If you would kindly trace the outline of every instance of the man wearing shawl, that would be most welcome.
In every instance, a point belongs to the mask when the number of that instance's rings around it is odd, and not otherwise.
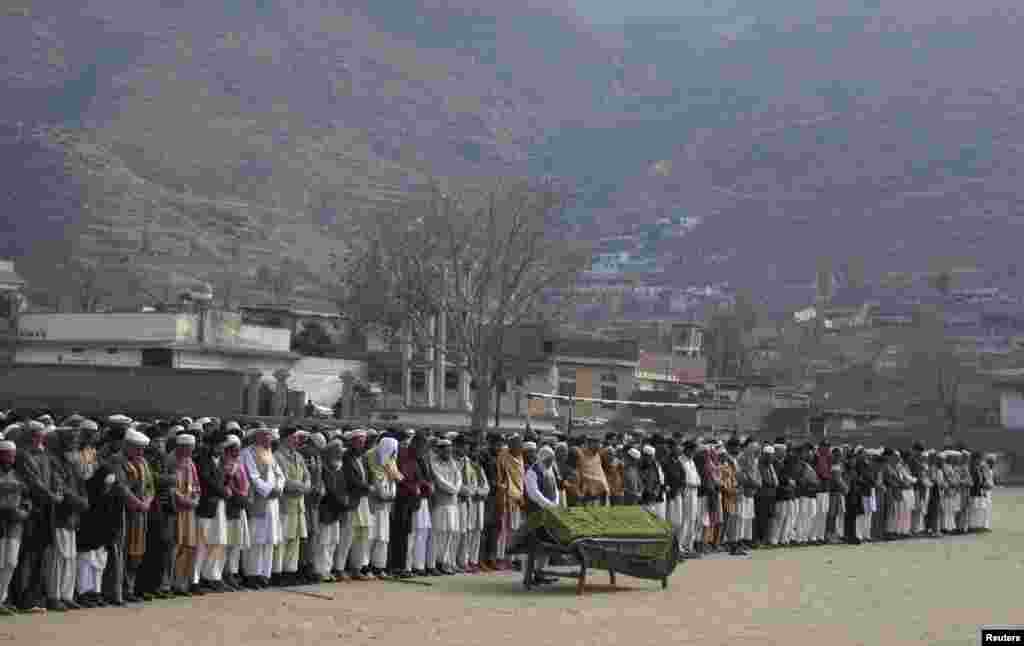
[[[248,510],[251,501],[250,488],[247,472],[240,459],[241,451],[241,439],[236,435],[232,434],[227,436],[221,446],[222,454],[222,469],[225,479],[225,496],[224,500],[226,525],[224,568],[226,574],[223,578],[226,586],[230,589],[237,590],[242,588],[240,573],[241,555],[250,548],[251,540],[248,523]]]
[[[350,509],[342,529],[341,543],[339,549],[339,558],[344,558],[347,562],[353,579],[363,581],[372,579],[368,571],[369,559],[369,542],[373,519],[368,500],[372,485],[365,458],[366,433],[359,431],[351,436],[350,445],[343,458],[343,468],[350,505]]]
[[[78,447],[77,442],[77,429],[64,427],[54,432],[52,445],[54,476],[64,494],[64,500],[54,507],[54,541],[47,554],[47,609],[60,611],[81,608],[75,603],[77,564],[77,535],[82,513],[88,510],[88,495],[77,464]]]
[[[21,544],[23,523],[30,517],[30,507],[29,490],[14,468],[18,449],[12,440],[0,441],[0,615],[11,615],[16,613],[8,605],[8,594],[13,576],[18,563]]]
[[[437,443],[434,459],[431,464],[435,487],[432,502],[432,541],[429,548],[428,567],[432,567],[442,574],[455,575],[453,541],[457,538],[460,520],[459,516],[458,497],[462,489],[462,474],[458,464],[452,456],[452,441],[445,439]]]
[[[814,467],[819,483],[819,488],[816,495],[815,514],[812,520],[812,527],[808,541],[818,544],[824,544],[826,535],[828,517],[831,501],[831,488],[830,483],[832,471],[832,464],[831,449],[827,440],[823,440],[817,448],[814,458]]]
[[[607,504],[610,492],[607,477],[604,470],[602,458],[601,438],[593,434],[588,436],[585,447],[575,449],[575,453],[579,493],[578,501],[581,505],[588,506]]]
[[[744,448],[737,460],[738,509],[739,529],[737,541],[741,548],[754,548],[754,536],[753,527],[755,516],[755,505],[756,497],[762,485],[762,480],[758,460],[760,452],[760,446],[755,442],[750,442]]]
[[[124,475],[124,488],[122,492],[125,507],[124,558],[123,599],[129,602],[141,601],[136,588],[137,579],[147,546],[148,514],[156,495],[155,483],[144,454],[150,442],[147,436],[135,429],[129,429],[125,433],[122,445],[123,460],[118,461],[119,475]]]
[[[373,519],[370,531],[371,559],[371,571],[377,578],[389,578],[387,565],[390,536],[392,510],[397,494],[397,488],[403,477],[397,465],[398,440],[393,437],[383,437],[368,460],[372,484],[369,500],[370,509]]]
[[[15,577],[18,601],[22,610],[32,612],[42,612],[44,608],[45,555],[53,540],[52,520],[54,507],[62,502],[63,494],[54,476],[51,457],[45,448],[46,427],[43,423],[33,420],[27,423],[27,433],[22,433],[23,441],[17,452],[16,468],[19,476],[28,488],[32,506],[30,516],[23,525],[23,539],[19,563]]]
[[[511,564],[506,560],[506,551],[511,535],[521,527],[523,510],[525,502],[525,470],[521,439],[517,436],[513,436],[508,447],[499,451],[496,460],[496,471],[495,478],[497,525],[497,570],[508,570]]]
[[[196,550],[199,540],[195,511],[199,504],[201,493],[201,488],[198,471],[192,459],[192,455],[196,442],[196,437],[185,432],[176,436],[175,461],[176,485],[174,490],[175,518],[175,590],[179,596],[190,596],[195,593],[201,593],[197,586],[193,585],[195,570]]]
[[[662,519],[666,520],[665,482],[663,470],[657,458],[657,451],[653,445],[645,445],[642,450],[641,473],[644,490],[642,501],[647,510]]]
[[[707,503],[705,528],[703,542],[706,547],[713,551],[718,549],[721,539],[721,528],[723,520],[722,498],[721,494],[722,484],[722,472],[717,448],[711,446],[704,453],[704,469],[702,474],[702,482],[705,487]]]
[[[310,488],[305,498],[305,508],[308,537],[300,544],[300,568],[304,580],[309,583],[318,582],[320,578],[315,571],[315,556],[319,542],[317,536],[320,527],[319,516],[320,503],[325,493],[322,475],[323,466],[322,461],[322,455],[327,443],[326,437],[320,431],[311,434],[301,450],[310,479]]]
[[[537,461],[527,470],[525,478],[526,492],[526,505],[527,513],[531,515],[546,509],[556,509],[561,506],[560,495],[554,470],[555,455],[553,450],[547,445],[539,449]],[[538,555],[535,559],[535,568],[539,571],[545,567],[548,560],[546,555]],[[545,584],[556,580],[544,578],[536,574],[533,582],[526,581],[526,583]]]
[[[755,499],[755,525],[754,540],[757,545],[767,545],[771,543],[772,530],[771,532],[772,521],[779,483],[774,464],[774,457],[775,449],[773,445],[766,444],[757,458],[761,484]]]
[[[320,526],[317,536],[318,548],[316,566],[316,572],[324,583],[336,581],[331,574],[333,568],[341,576],[345,576],[347,552],[339,559],[339,546],[341,542],[341,524],[345,521],[349,505],[346,484],[342,467],[343,461],[344,446],[341,439],[332,439],[327,445],[322,466],[322,476],[325,494],[320,505],[319,518]]]
[[[468,507],[468,549],[464,560],[470,571],[475,572],[481,571],[480,563],[481,543],[485,524],[486,504],[491,488],[485,471],[478,458],[481,454],[477,452],[475,457],[472,451],[467,458],[467,471],[475,475],[475,487],[470,499]]]
[[[306,524],[305,497],[311,489],[311,483],[305,460],[300,451],[308,434],[294,427],[283,429],[281,436],[282,442],[275,454],[275,458],[285,478],[282,498],[280,502],[281,510],[282,541],[275,546],[274,555],[273,574],[277,576],[279,584],[294,585],[299,583],[298,572],[301,541],[308,537],[308,529]]]
[[[253,496],[248,520],[251,537],[251,546],[245,557],[245,571],[250,580],[250,585],[260,588],[268,587],[272,573],[274,547],[282,541],[279,499],[284,489],[285,477],[272,452],[273,433],[271,429],[261,427],[253,430],[253,444],[242,452],[242,462],[251,486]]]
[[[434,486],[428,458],[429,449],[427,434],[422,431],[415,434],[409,447],[401,459],[400,468],[403,478],[399,485],[403,520],[408,518],[408,533],[405,557],[405,568],[415,575],[422,576],[426,574],[428,569],[427,556],[428,541],[432,526],[430,506]]]

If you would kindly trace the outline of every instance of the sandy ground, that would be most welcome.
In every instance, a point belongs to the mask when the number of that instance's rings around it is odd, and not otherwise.
[[[250,646],[310,646],[333,642],[374,645],[434,643],[448,645],[588,645],[745,644],[830,645],[977,644],[979,625],[1024,623],[1024,489],[997,489],[994,532],[987,535],[850,547],[836,546],[758,552],[748,558],[719,557],[681,564],[664,592],[658,583],[621,577],[618,589],[609,587],[606,573],[596,573],[587,596],[576,597],[572,580],[540,591],[526,592],[512,574],[430,578],[431,586],[392,582],[351,583],[301,589],[334,596],[329,601],[278,590],[158,602],[128,609],[108,609],[33,617],[0,618],[0,640],[26,645],[77,644],[90,646],[141,645]]]

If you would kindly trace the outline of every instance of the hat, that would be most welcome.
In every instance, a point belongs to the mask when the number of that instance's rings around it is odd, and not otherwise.
[[[129,445],[139,448],[146,448],[150,443],[150,438],[138,431],[134,430],[128,430],[125,435],[124,440]]]
[[[202,425],[198,422],[193,422],[188,425],[188,432],[195,432],[200,433],[204,430]]]
[[[435,446],[440,447],[449,447],[453,444],[450,440],[446,439],[439,439],[435,444]]]
[[[182,433],[176,436],[176,446],[182,446],[195,447],[196,443],[196,439],[193,435],[186,433]]]
[[[108,424],[115,425],[128,425],[132,423],[132,419],[122,414],[117,414],[110,416],[107,420]]]
[[[449,432],[443,435],[444,438],[453,441],[460,437],[459,433],[452,431],[454,432]]]
[[[16,452],[17,448],[14,442],[5,440],[0,442],[0,451],[12,452]]]
[[[531,441],[532,442],[524,442],[522,446],[523,450],[529,451],[532,450],[537,450],[537,447],[538,448],[536,443]]]
[[[241,441],[237,435],[233,434],[229,434],[222,444],[221,446],[224,448],[233,447],[241,447]]]
[[[649,456],[654,456],[656,453],[655,447],[651,445],[643,445],[643,454]]]
[[[327,441],[326,437],[321,433],[313,433],[310,439],[313,444],[317,449],[322,450],[326,447]]]
[[[225,430],[229,432],[236,432],[241,431],[240,426],[237,422],[232,420],[228,422],[225,426]]]
[[[641,453],[635,448],[631,448],[627,453],[629,456],[635,460],[639,460],[641,457]]]
[[[54,421],[53,417],[49,414],[43,414],[36,419],[46,425],[53,425]]]
[[[196,424],[197,423],[201,425],[205,425],[210,423],[214,420],[208,417],[203,417],[196,420]]]
[[[772,455],[775,453],[775,449],[773,445],[769,444],[763,447],[762,451],[763,453],[768,455]]]
[[[183,426],[179,425],[173,425],[169,430],[169,435],[177,435],[181,433],[185,430]]]
[[[544,446],[539,449],[538,455],[538,459],[542,461],[548,458],[553,458],[555,455],[553,450],[548,446]]]
[[[31,432],[45,432],[46,426],[42,423],[36,420],[31,420],[26,424],[26,428]]]
[[[414,437],[416,434],[416,430],[411,428],[404,430],[404,433],[405,437],[410,438]]]
[[[190,417],[184,416],[186,417],[183,417],[179,420],[182,425],[188,425],[192,423],[193,419]]]

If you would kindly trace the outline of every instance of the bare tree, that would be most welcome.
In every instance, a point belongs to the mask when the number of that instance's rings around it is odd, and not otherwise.
[[[560,234],[561,218],[566,202],[563,194],[549,186],[537,187],[521,182],[453,195],[436,186],[427,196],[411,201],[401,208],[377,215],[363,230],[342,272],[342,312],[356,320],[395,331],[405,326],[418,346],[433,345],[429,327],[433,316],[443,316],[448,323],[448,355],[461,362],[477,385],[472,418],[475,428],[486,428],[492,388],[498,381],[506,330],[530,323],[561,323],[570,308],[564,293],[590,261],[590,248]]]

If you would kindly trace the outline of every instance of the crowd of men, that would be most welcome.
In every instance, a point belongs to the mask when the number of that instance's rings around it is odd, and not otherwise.
[[[0,443],[0,613],[7,615],[133,604],[153,599],[282,586],[521,569],[521,557],[509,558],[508,547],[529,513],[542,508],[583,505],[641,505],[671,523],[684,559],[720,551],[743,555],[747,549],[900,539],[990,530],[994,459],[961,447],[932,452],[917,444],[906,454],[890,449],[754,441],[735,437],[724,442],[675,434],[639,436],[589,433],[584,437],[439,433],[423,430],[284,427],[277,429],[207,418],[140,423],[118,414],[99,424],[76,414],[58,423],[49,415],[7,421]]]

